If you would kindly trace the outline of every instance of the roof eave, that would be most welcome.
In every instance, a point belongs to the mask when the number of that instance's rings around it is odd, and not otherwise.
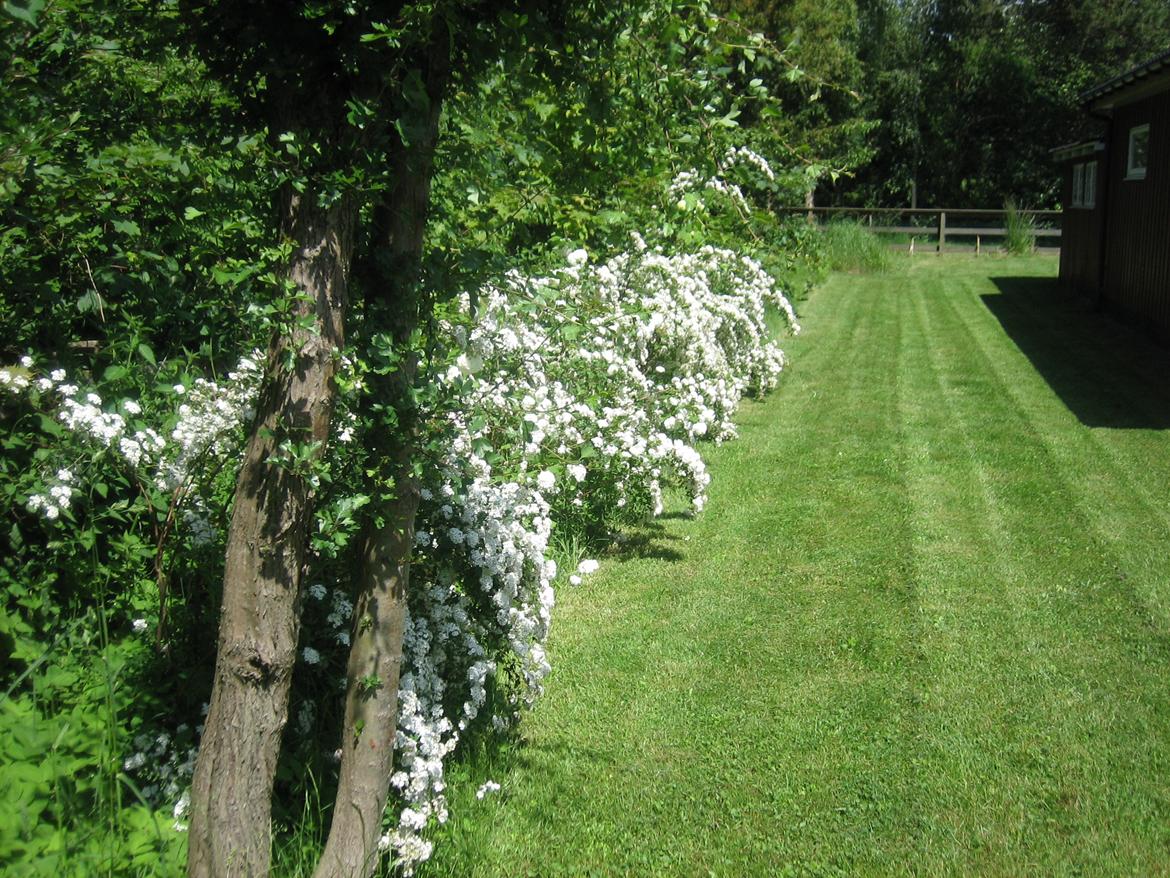
[[[1164,71],[1170,73],[1170,50],[1169,50],[1130,69],[1111,79],[1097,85],[1079,95],[1079,102],[1083,107],[1108,108],[1118,103],[1116,99],[1101,107],[1102,99],[1141,83]],[[1170,75],[1166,80],[1166,86],[1170,88]]]
[[[1080,141],[1063,145],[1049,150],[1049,154],[1055,162],[1066,161],[1091,156],[1105,151],[1105,143],[1100,140],[1091,140],[1089,141]]]

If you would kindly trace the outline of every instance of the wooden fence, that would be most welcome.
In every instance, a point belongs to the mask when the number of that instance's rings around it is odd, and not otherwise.
[[[822,222],[837,217],[847,217],[863,223],[876,233],[910,235],[912,244],[919,237],[933,242],[938,252],[944,252],[948,238],[975,238],[975,250],[980,250],[984,238],[1002,239],[1007,233],[1003,225],[1006,210],[913,208],[787,207],[778,209],[780,213],[809,215],[810,220]],[[1044,239],[1054,239],[1050,247],[1059,247],[1061,232],[1059,225],[1062,212],[1058,210],[1021,210],[1017,212],[1024,218],[1031,219],[1033,226],[1032,233],[1039,242]]]

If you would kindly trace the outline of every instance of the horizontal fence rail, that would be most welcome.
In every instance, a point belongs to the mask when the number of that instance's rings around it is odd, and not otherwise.
[[[916,237],[932,238],[939,253],[944,251],[948,238],[975,238],[975,248],[978,253],[983,238],[1004,238],[1008,232],[1003,224],[1007,211],[1000,209],[881,208],[821,207],[794,206],[777,209],[783,215],[806,215],[813,221],[821,221],[838,217],[855,218],[876,233],[910,235],[911,250]],[[1018,215],[1031,221],[1032,227],[1029,233],[1037,239],[1055,239],[1053,246],[1058,247],[1061,234],[1059,225],[1062,212],[1058,210],[1031,210],[1019,209]],[[951,225],[949,220],[957,220],[964,225]]]

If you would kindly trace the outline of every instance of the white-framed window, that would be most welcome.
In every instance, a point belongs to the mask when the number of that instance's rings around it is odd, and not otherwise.
[[[1139,180],[1145,178],[1148,158],[1149,130],[1149,123],[1130,128],[1128,142],[1126,180]]]
[[[1073,167],[1073,179],[1071,207],[1091,209],[1095,207],[1097,161],[1077,163]]]

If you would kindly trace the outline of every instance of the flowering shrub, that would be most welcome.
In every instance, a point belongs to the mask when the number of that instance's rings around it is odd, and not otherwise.
[[[0,369],[0,412],[11,427],[4,441],[3,498],[16,520],[8,537],[24,550],[6,560],[0,603],[0,633],[11,639],[13,658],[34,664],[45,655],[45,637],[76,612],[83,624],[71,620],[56,640],[63,646],[100,637],[107,644],[92,667],[76,658],[82,678],[95,674],[102,682],[84,690],[58,691],[55,682],[71,675],[50,673],[36,683],[40,698],[93,704],[91,711],[108,719],[111,700],[100,695],[111,667],[110,650],[125,655],[136,679],[148,676],[152,642],[182,651],[183,639],[169,634],[183,624],[163,625],[169,604],[188,622],[190,611],[182,601],[168,601],[172,581],[188,582],[187,597],[198,595],[192,580],[207,567],[214,577],[223,554],[218,542],[244,430],[261,371],[256,357],[247,357],[221,382],[198,379],[182,384],[171,381],[133,396],[93,388],[93,376],[71,377],[63,368],[42,368],[28,355],[15,366]],[[103,728],[98,740],[123,748],[125,753],[95,752],[87,772],[114,785],[132,786],[136,802],[149,807],[165,806],[181,828],[194,761],[197,728],[170,717],[185,712],[159,687],[140,687],[119,681],[118,693],[126,699],[126,728]],[[51,728],[53,715],[39,710],[34,696],[30,715]],[[109,807],[114,795],[96,783],[94,796]]]
[[[12,394],[28,395],[32,408],[52,415],[64,427],[73,441],[65,444],[62,454],[109,453],[136,475],[148,479],[152,489],[172,495],[176,504],[200,501],[195,485],[206,476],[208,466],[221,465],[239,454],[241,427],[250,419],[261,373],[257,355],[243,358],[223,383],[197,378],[190,391],[182,384],[172,385],[173,400],[181,400],[173,412],[162,415],[172,423],[168,439],[142,421],[143,409],[139,402],[130,398],[103,408],[103,397],[69,382],[65,369],[55,369],[46,375],[35,375],[32,357],[23,357],[20,370],[0,368],[0,387]],[[31,493],[26,506],[53,521],[69,508],[76,481],[71,469],[58,469],[47,494]],[[193,518],[194,510],[185,508],[186,522],[198,536],[207,537],[206,524]],[[147,485],[140,481],[141,490],[148,491]]]
[[[444,762],[471,727],[505,729],[538,698],[550,667],[545,650],[554,602],[553,538],[583,546],[600,545],[616,527],[661,512],[667,489],[681,489],[697,512],[704,507],[709,477],[697,444],[734,437],[733,415],[744,394],[761,394],[775,386],[786,360],[766,328],[768,310],[782,314],[793,332],[800,331],[791,305],[754,260],[712,246],[673,256],[650,248],[635,234],[632,250],[595,265],[583,249],[570,253],[566,265],[544,276],[510,275],[480,292],[476,309],[468,297],[444,327],[455,348],[429,380],[437,388],[428,421],[443,435],[443,454],[424,471],[400,684],[396,770],[390,782],[401,803],[381,844],[407,872],[431,854],[427,825],[446,820]],[[259,358],[250,355],[222,381],[200,379],[169,385],[157,397],[106,402],[56,368],[43,375],[30,358],[0,372],[0,385],[12,399],[61,427],[57,452],[43,456],[40,473],[24,502],[50,529],[75,518],[98,473],[118,469],[159,524],[156,559],[175,525],[187,550],[219,543],[226,520],[226,492],[213,490],[216,474],[230,478],[259,386]],[[352,494],[343,481],[322,484],[314,552],[318,569],[307,592],[301,661],[312,678],[335,673],[351,640],[353,605],[339,571],[365,497]],[[151,802],[166,805],[181,828],[194,749],[171,747],[171,740],[191,741],[192,729],[181,725],[171,733],[139,731],[121,764]],[[336,440],[326,465],[340,471],[361,452],[355,415],[363,389],[360,362],[345,361]],[[304,737],[319,731],[317,703],[302,694],[291,726]],[[571,558],[570,585],[597,570],[597,560]],[[148,625],[135,605],[127,608],[128,636],[141,636]]]
[[[739,166],[742,170],[740,175],[758,185],[774,183],[776,176],[768,161],[762,156],[745,146],[733,146],[728,148],[722,157],[716,173],[706,176],[694,169],[682,171],[673,178],[667,190],[668,197],[680,210],[686,210],[693,206],[707,210],[707,204],[702,196],[708,191],[717,193],[729,201],[746,217],[751,211],[751,205],[740,184],[726,178]],[[695,195],[689,200],[685,197],[691,193]]]
[[[496,685],[506,696],[495,701],[490,724],[502,729],[538,697],[550,668],[545,652],[558,569],[549,556],[552,533],[603,539],[613,526],[661,512],[664,490],[673,485],[685,491],[696,511],[703,509],[709,477],[695,443],[705,437],[720,441],[736,435],[732,417],[744,393],[763,393],[775,386],[785,359],[764,325],[768,308],[784,314],[793,332],[800,331],[790,304],[756,262],[725,250],[706,247],[694,254],[668,255],[650,249],[635,235],[635,249],[593,266],[584,250],[574,251],[563,268],[541,278],[510,274],[501,285],[483,290],[470,326],[449,326],[461,350],[439,381],[446,389],[442,410],[434,413],[450,433],[449,451],[422,491],[399,702],[398,767],[392,781],[405,806],[382,842],[407,872],[431,853],[422,833],[430,820],[446,821],[443,762],[487,703],[490,682],[514,679],[519,688]],[[571,584],[597,569],[597,561],[585,558],[570,578]]]

